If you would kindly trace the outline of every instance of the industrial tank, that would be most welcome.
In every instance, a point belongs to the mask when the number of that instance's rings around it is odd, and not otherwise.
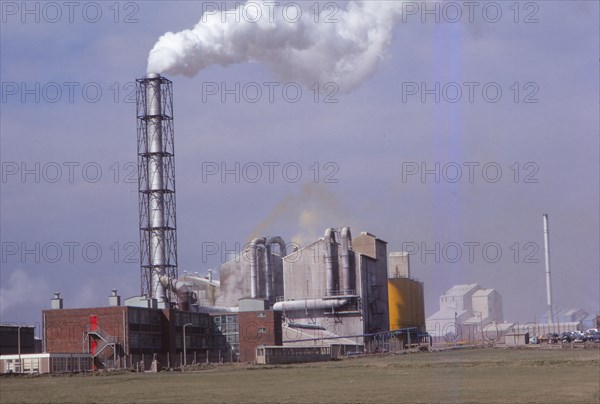
[[[388,293],[390,330],[412,327],[416,327],[421,331],[425,331],[425,319],[424,300],[423,283],[409,278],[393,278],[388,280]]]

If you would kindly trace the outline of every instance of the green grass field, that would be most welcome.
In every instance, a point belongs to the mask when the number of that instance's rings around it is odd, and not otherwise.
[[[446,403],[600,403],[600,351],[591,349],[515,350],[489,349],[470,349],[439,352],[366,357],[319,363],[275,366],[259,366],[237,365],[209,366],[197,371],[181,372],[105,374],[84,375],[0,377],[0,402],[137,402],[154,403],[189,402],[312,402]]]

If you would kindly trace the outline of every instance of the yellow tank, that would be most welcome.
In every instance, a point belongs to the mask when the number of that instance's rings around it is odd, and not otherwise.
[[[393,330],[410,327],[416,327],[421,331],[425,331],[425,319],[424,300],[423,283],[409,278],[395,278],[393,279],[388,279],[388,293],[390,330]]]

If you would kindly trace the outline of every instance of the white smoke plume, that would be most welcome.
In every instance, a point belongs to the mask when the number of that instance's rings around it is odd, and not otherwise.
[[[211,65],[226,66],[239,63],[256,62],[263,64],[280,80],[296,81],[308,86],[314,83],[336,83],[342,91],[350,91],[375,72],[379,63],[386,55],[386,50],[391,40],[394,25],[401,13],[401,1],[352,1],[339,6],[335,3],[325,3],[329,5],[318,14],[306,8],[299,9],[296,3],[249,1],[230,10],[205,9],[200,21],[192,28],[175,33],[168,32],[161,36],[150,52],[148,62],[148,73],[194,76],[203,69]]]

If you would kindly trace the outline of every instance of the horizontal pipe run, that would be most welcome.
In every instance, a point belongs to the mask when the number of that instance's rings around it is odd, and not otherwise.
[[[288,311],[311,310],[334,309],[344,306],[348,303],[348,299],[307,299],[303,300],[284,301],[275,303],[273,307],[273,311]]]

